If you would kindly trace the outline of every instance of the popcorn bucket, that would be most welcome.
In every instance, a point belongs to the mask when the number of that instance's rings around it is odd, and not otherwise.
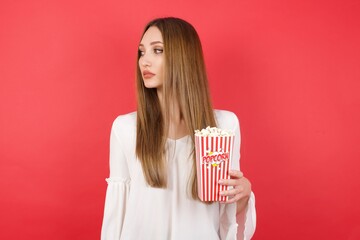
[[[230,186],[226,186],[218,184],[218,180],[223,179],[230,179],[229,172],[228,174],[231,164],[232,154],[234,142],[234,135],[220,136],[200,136],[195,133],[196,166],[197,171],[198,196],[203,201],[227,201],[229,197],[220,195],[220,191],[228,190]]]

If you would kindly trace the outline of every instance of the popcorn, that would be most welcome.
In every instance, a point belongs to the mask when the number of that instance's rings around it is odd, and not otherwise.
[[[233,136],[234,134],[232,132],[224,130],[221,129],[216,127],[212,127],[208,126],[207,128],[201,130],[195,130],[195,136]]]
[[[203,201],[226,201],[229,197],[220,196],[220,191],[228,190],[230,186],[218,185],[218,179],[230,179],[228,172],[231,166],[232,152],[235,137],[233,133],[214,127],[208,127],[201,130],[195,130],[195,139],[196,161],[198,192],[199,198]]]

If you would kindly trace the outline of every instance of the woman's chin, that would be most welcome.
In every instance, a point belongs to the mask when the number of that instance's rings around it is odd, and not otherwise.
[[[162,85],[161,84],[153,83],[148,82],[148,83],[145,82],[144,84],[145,88],[150,88],[148,89],[155,88],[161,88]]]

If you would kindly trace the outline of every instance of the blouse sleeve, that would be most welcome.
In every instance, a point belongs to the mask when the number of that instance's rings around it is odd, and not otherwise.
[[[129,193],[130,185],[130,180],[128,168],[127,163],[125,156],[123,152],[123,148],[116,133],[115,128],[115,121],[111,129],[110,140],[110,177],[106,179],[108,184],[106,194],[104,212],[102,227],[101,232],[101,240],[119,240],[121,233],[125,214],[127,198]]]
[[[249,199],[248,204],[246,208],[243,212],[236,215],[236,203],[230,204],[220,204],[220,233],[221,239],[232,240],[236,239],[239,240],[249,240],[253,235],[255,231],[256,223],[255,197],[252,191]],[[232,165],[232,169],[240,170],[240,149],[241,139],[239,121],[234,113],[235,125],[233,132],[235,133],[235,139],[233,153]]]

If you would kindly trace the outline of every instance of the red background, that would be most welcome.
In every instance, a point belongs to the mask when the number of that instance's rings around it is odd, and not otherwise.
[[[215,108],[233,110],[240,118],[243,141],[242,146],[242,169],[251,180],[257,198],[258,224],[254,239],[360,239],[359,177],[360,173],[360,112],[360,46],[360,2],[356,0],[334,1],[235,0],[231,1],[172,1],[164,0],[148,1],[38,1],[1,0],[0,6],[0,239],[99,239],[108,170],[108,153],[110,128],[115,116],[135,110],[134,78],[137,46],[144,25],[153,17],[174,16],[186,19],[196,27],[202,40]]]

